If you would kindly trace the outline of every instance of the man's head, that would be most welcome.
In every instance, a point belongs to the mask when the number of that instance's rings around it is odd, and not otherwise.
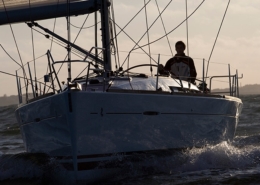
[[[175,49],[178,55],[179,54],[183,54],[185,49],[186,49],[186,45],[183,43],[185,42],[179,41],[178,42],[177,41],[175,45]]]

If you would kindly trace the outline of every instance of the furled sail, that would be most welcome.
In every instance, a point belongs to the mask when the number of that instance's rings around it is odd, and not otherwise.
[[[94,12],[100,9],[100,5],[102,0],[2,0],[0,3],[0,25],[11,23],[23,22],[40,20],[53,18],[60,17],[76,15],[87,14]]]

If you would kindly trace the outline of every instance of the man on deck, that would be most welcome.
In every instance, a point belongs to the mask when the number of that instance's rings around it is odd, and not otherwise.
[[[178,41],[175,45],[175,47],[177,54],[172,58],[168,60],[164,68],[163,64],[159,65],[159,73],[163,75],[166,75],[170,73],[173,78],[178,78],[182,80],[186,80],[192,82],[190,83],[194,83],[196,78],[197,74],[194,63],[193,59],[190,57],[186,56],[184,52],[186,48],[186,46],[182,41]]]

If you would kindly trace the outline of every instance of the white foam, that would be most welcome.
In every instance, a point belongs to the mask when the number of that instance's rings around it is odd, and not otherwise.
[[[182,171],[188,171],[201,170],[215,168],[244,168],[256,166],[260,162],[258,158],[260,155],[260,147],[256,147],[251,145],[249,145],[243,148],[238,148],[226,142],[223,142],[219,144],[214,146],[207,146],[203,148],[197,149],[199,148],[194,148],[185,152],[184,155],[188,156],[187,157],[187,161],[178,169]]]

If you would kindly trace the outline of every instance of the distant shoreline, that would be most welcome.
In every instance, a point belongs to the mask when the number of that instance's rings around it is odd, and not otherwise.
[[[260,95],[260,84],[249,84],[251,85],[246,85],[239,88],[239,94],[242,95]],[[17,105],[18,103],[18,97],[17,95],[13,95],[9,96],[5,95],[1,97],[0,98],[0,107],[5,106],[13,105]],[[229,88],[221,89],[217,88],[219,89],[213,89],[212,92],[229,92]]]
[[[239,94],[242,95],[256,95],[260,94],[260,84],[249,84],[251,85],[246,85],[239,88]],[[226,89],[213,89],[212,92],[229,92],[229,88],[224,88]]]

